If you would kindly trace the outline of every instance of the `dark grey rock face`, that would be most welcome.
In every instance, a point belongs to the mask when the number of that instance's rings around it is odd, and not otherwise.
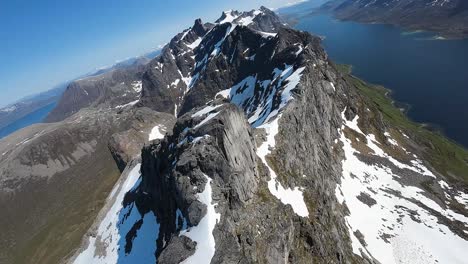
[[[238,225],[254,224],[258,217],[262,218],[266,215],[244,211],[257,200],[258,184],[267,175],[262,175],[257,167],[257,159],[252,131],[243,113],[236,107],[232,105],[225,105],[215,110],[219,113],[213,118],[201,126],[197,126],[207,115],[197,118],[192,118],[193,111],[180,117],[174,129],[174,134],[155,145],[150,146],[143,149],[142,171],[143,179],[141,187],[144,192],[152,193],[152,205],[160,222],[160,236],[158,242],[159,263],[173,263],[166,256],[172,252],[179,252],[183,256],[189,256],[192,249],[182,242],[188,239],[178,235],[176,212],[178,208],[190,226],[196,226],[206,213],[206,205],[200,202],[196,197],[197,193],[202,192],[206,183],[205,175],[211,178],[212,182],[214,202],[218,204],[216,210],[224,217],[215,232],[215,237],[220,242],[217,246],[217,262],[253,261],[252,256],[244,256],[240,254],[241,247],[236,236]],[[284,256],[283,247],[275,248],[269,248],[271,257]]]
[[[183,236],[179,237],[173,237],[171,241],[167,246],[163,252],[159,256],[158,261],[159,263],[176,264],[180,263],[188,257],[194,253],[196,247],[196,243],[192,241],[187,237]]]
[[[192,27],[174,37],[166,47],[162,51],[161,55],[149,63],[148,67],[143,76],[143,87],[142,96],[139,105],[149,107],[157,111],[170,113],[175,115],[177,112],[177,107],[183,99],[183,97],[191,83],[191,72],[194,62],[194,50],[201,39],[213,26],[210,23],[204,24],[198,18]]]
[[[206,209],[194,196],[199,192],[192,189],[192,184],[202,191],[206,181],[202,174],[210,175],[216,181],[222,181],[224,185],[229,186],[230,191],[229,196],[235,206],[243,204],[253,197],[257,184],[254,175],[258,174],[256,167],[256,157],[251,130],[243,114],[233,106],[226,105],[220,114],[201,127],[194,128],[196,120],[191,118],[189,113],[181,117],[175,125],[173,135],[154,145],[143,148],[142,174],[149,177],[143,176],[142,189],[152,193],[159,219],[171,219],[167,226],[161,222],[161,230],[167,230],[168,235],[175,231],[175,212],[177,208],[187,213],[185,214],[189,224],[196,225],[204,214]],[[174,197],[175,204],[169,209],[166,202],[169,196],[173,196],[178,193],[182,197]],[[170,213],[169,217],[162,214]]]
[[[368,0],[334,0],[325,4],[321,9],[332,11],[339,19],[352,20],[362,22],[374,22],[400,25],[407,28],[415,30],[427,30],[437,32],[446,37],[459,38],[464,38],[468,37],[468,2],[461,0],[435,1],[421,0],[398,1],[386,0],[377,1]]]

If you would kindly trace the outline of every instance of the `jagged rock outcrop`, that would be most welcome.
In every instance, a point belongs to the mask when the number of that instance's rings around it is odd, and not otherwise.
[[[194,26],[175,36],[163,50],[161,56],[151,62],[149,68],[143,76],[143,86],[142,97],[138,105],[149,107],[157,111],[177,114],[187,112],[193,107],[199,105],[205,101],[212,98],[208,92],[215,92],[205,81],[206,77],[205,72],[213,72],[217,69],[221,74],[214,77],[212,86],[217,86],[217,91],[223,86],[227,88],[239,78],[236,73],[244,65],[239,65],[239,59],[254,55],[255,50],[241,54],[241,46],[237,48],[228,44],[233,42],[232,38],[245,38],[250,42],[244,45],[252,49],[262,43],[258,38],[272,36],[277,30],[283,26],[279,18],[271,11],[265,8],[258,10],[238,14],[234,11],[223,13],[226,19],[218,21],[216,26],[210,23],[202,24],[201,20],[196,20]],[[228,66],[232,61],[232,56],[236,56],[234,65]],[[214,57],[215,62],[210,64],[206,63]],[[262,34],[252,33],[260,30]],[[211,65],[211,69],[205,67]],[[192,94],[192,90],[197,92]],[[218,56],[221,52],[222,56]]]
[[[174,261],[172,253],[177,252],[180,261],[194,254],[196,247],[191,246],[183,230],[185,225],[195,227],[206,217],[214,217],[205,204],[196,198],[208,188],[206,184],[211,183],[212,195],[216,213],[220,215],[216,229],[211,231],[216,242],[216,251],[212,256],[212,263],[308,263],[311,256],[324,257],[330,262],[337,262],[353,258],[347,251],[346,235],[340,238],[339,233],[346,234],[346,228],[342,225],[339,231],[329,232],[328,227],[337,225],[339,219],[331,213],[334,202],[325,199],[327,191],[334,191],[333,179],[326,179],[326,175],[315,183],[314,189],[322,189],[324,193],[317,193],[310,201],[317,199],[317,211],[313,211],[315,218],[320,220],[315,223],[296,215],[291,208],[283,204],[270,194],[266,185],[269,176],[265,167],[257,156],[253,131],[244,115],[237,107],[228,104],[219,106],[212,111],[217,113],[213,118],[211,111],[199,117],[195,110],[180,117],[174,128],[174,134],[158,143],[144,148],[142,156],[142,183],[136,193],[147,193],[146,199],[136,200],[138,208],[152,207],[159,222],[159,236],[157,249],[158,263],[180,263]],[[313,162],[308,162],[298,157],[294,169],[303,169],[304,173],[313,172]],[[327,230],[321,230],[323,225],[327,226]],[[324,174],[331,173],[324,168]],[[340,168],[336,159],[336,168]],[[322,208],[325,213],[319,213]]]
[[[178,106],[191,83],[191,78],[190,73],[194,63],[193,55],[193,51],[200,43],[201,38],[214,26],[210,24],[203,24],[199,18],[192,27],[174,37],[167,46],[164,47],[159,57],[152,61],[143,76],[143,85],[142,96],[139,105],[149,107],[157,111],[170,113],[176,115]]]

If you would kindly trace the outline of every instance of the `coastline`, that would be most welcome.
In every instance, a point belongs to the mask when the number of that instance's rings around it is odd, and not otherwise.
[[[343,78],[347,78],[356,88],[361,97],[362,95],[368,103],[376,105],[384,118],[385,122],[409,135],[412,141],[418,145],[423,156],[438,173],[449,176],[447,180],[460,183],[468,187],[468,148],[445,135],[442,130],[437,128],[437,125],[426,123],[420,123],[410,118],[407,114],[397,107],[398,102],[391,97],[392,90],[382,86],[369,83],[352,74],[350,70],[353,68],[348,65],[334,64],[343,74]]]
[[[429,26],[417,26],[409,24],[405,24],[396,22],[370,21],[363,20],[357,19],[351,19],[343,18],[330,11],[318,11],[310,14],[309,15],[325,14],[329,15],[333,18],[345,22],[354,22],[358,23],[365,24],[386,25],[393,26],[400,29],[404,33],[408,33],[402,35],[411,35],[424,33],[428,33],[434,36],[429,40],[463,40],[468,39],[468,34],[450,32],[450,28],[443,30],[439,30],[432,28]]]
[[[455,144],[459,145],[459,146],[468,150],[465,146],[458,142],[452,139],[445,134],[443,128],[439,125],[433,123],[425,122],[420,122],[415,120],[410,117],[409,113],[412,107],[412,105],[408,103],[395,100],[391,95],[395,92],[391,89],[381,85],[375,84],[370,83],[355,75],[354,75],[350,71],[349,76],[372,87],[377,87],[385,91],[384,95],[393,107],[397,109],[412,123],[417,124],[421,127],[430,131],[438,134],[451,141]]]
[[[443,29],[438,30],[429,26],[417,26],[413,24],[405,24],[396,22],[386,22],[375,20],[352,19],[343,17],[338,15],[332,11],[328,10],[318,7],[310,12],[303,14],[283,14],[285,15],[279,14],[287,23],[293,27],[297,24],[300,19],[306,18],[310,16],[323,15],[328,15],[334,19],[343,22],[353,22],[363,24],[388,25],[393,26],[400,29],[402,31],[402,35],[414,35],[423,33],[427,33],[433,35],[429,40],[463,40],[468,39],[468,33],[464,33],[452,32],[451,28]]]
[[[57,103],[54,101],[35,110],[21,117],[1,128],[0,129],[0,139],[4,138],[13,133],[26,127],[39,123],[43,123],[46,116],[53,109]]]

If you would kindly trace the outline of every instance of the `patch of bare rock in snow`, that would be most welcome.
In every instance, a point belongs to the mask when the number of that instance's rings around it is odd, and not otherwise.
[[[416,158],[408,165],[400,162],[391,157],[380,148],[374,135],[365,135],[358,126],[358,116],[349,122],[342,112],[343,125],[340,130],[340,139],[346,157],[342,162],[343,169],[341,182],[336,188],[336,196],[339,202],[346,205],[350,212],[345,218],[352,242],[353,252],[358,255],[373,258],[382,263],[465,263],[468,258],[468,242],[456,234],[447,226],[441,222],[434,212],[440,213],[440,216],[450,221],[458,221],[464,224],[466,230],[468,226],[468,218],[436,203],[427,196],[421,188],[401,183],[404,176],[397,173],[399,169],[414,173],[421,177],[435,177],[431,171],[423,165],[421,161]],[[371,155],[388,159],[391,165],[367,163],[360,159],[360,152],[353,147],[351,136],[344,134],[344,128],[352,129],[367,138],[367,146],[375,153]],[[449,188],[445,182],[440,181],[441,188]],[[399,168],[393,171],[391,167]],[[392,145],[398,144],[395,140]]]

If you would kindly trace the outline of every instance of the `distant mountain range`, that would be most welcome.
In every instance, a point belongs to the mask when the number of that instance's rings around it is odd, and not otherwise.
[[[0,130],[9,126],[15,122],[47,106],[59,103],[62,96],[69,86],[87,78],[99,76],[117,70],[121,70],[133,67],[135,65],[144,65],[161,53],[159,48],[140,56],[129,58],[119,62],[111,66],[103,67],[86,74],[80,76],[73,80],[64,82],[59,84],[47,91],[25,97],[15,102],[0,109]],[[25,123],[18,127],[18,129],[30,124]],[[64,116],[70,116],[64,113]],[[55,119],[51,119],[50,121],[55,121]]]
[[[91,106],[108,107],[116,107],[130,103],[139,99],[142,84],[141,79],[145,69],[145,65],[151,61],[146,57],[139,57],[126,60],[108,68],[98,70],[97,72],[86,77],[70,82],[62,96],[55,107],[44,120],[46,122],[54,122],[61,121],[79,111],[80,109]]]
[[[468,1],[464,0],[407,0],[403,1],[391,0],[332,0],[323,5],[321,9],[332,12],[339,19],[370,23],[382,23],[398,25],[411,30],[426,30],[435,32],[444,37],[451,38],[468,38]]]
[[[18,120],[44,107],[57,102],[60,98],[62,94],[65,90],[68,84],[68,82],[62,83],[47,91],[34,95],[28,96],[14,103],[0,109],[0,129],[4,128]]]

